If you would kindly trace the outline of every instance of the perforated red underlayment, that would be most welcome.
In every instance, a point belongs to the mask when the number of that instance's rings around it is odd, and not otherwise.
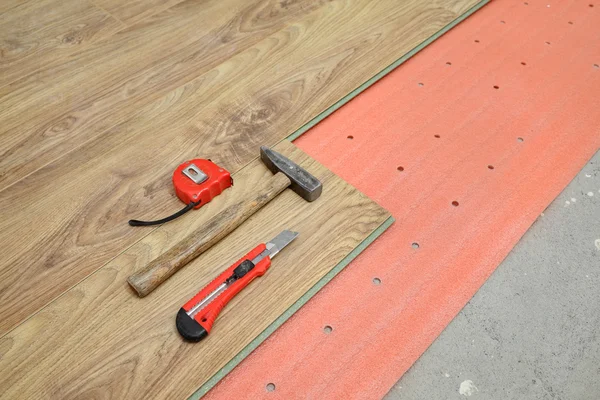
[[[397,222],[209,393],[207,398],[262,398],[361,399],[382,397],[462,308],[530,226],[600,146],[600,1],[493,1],[300,138],[297,145],[392,212]]]

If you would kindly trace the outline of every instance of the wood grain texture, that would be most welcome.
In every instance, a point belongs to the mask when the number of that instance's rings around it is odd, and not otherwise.
[[[16,4],[0,6],[8,8],[0,11],[0,86],[6,85],[17,79],[28,75],[42,68],[48,63],[69,55],[77,49],[98,41],[107,37],[124,27],[120,22],[87,0],[29,0]]]
[[[276,0],[255,0],[251,2],[236,0],[189,0],[123,31],[107,40],[50,63],[42,69],[0,89],[0,189],[13,183],[51,161],[100,134],[134,116],[139,108],[166,95],[171,91],[196,78],[206,80],[206,72],[223,74],[224,65],[232,56],[253,46],[318,8],[325,0],[310,0],[300,3],[285,3],[284,7]],[[222,77],[213,75],[207,78],[215,79],[224,84]],[[277,61],[272,59],[269,67]]]
[[[237,184],[224,195],[216,198],[198,212],[196,218],[180,219],[157,229],[19,326],[0,340],[0,385],[2,398],[178,398],[190,395],[311,287],[389,216],[386,211],[287,142],[282,142],[276,148],[312,173],[323,182],[324,189],[321,198],[310,204],[291,191],[285,191],[227,237],[194,261],[146,298],[140,300],[124,281],[128,275],[205,223],[210,216],[242,197],[250,195],[259,182],[273,175],[257,159],[234,175]],[[175,315],[182,304],[232,262],[259,243],[272,238],[284,228],[300,232],[300,236],[278,256],[265,276],[256,280],[234,299],[220,315],[208,338],[198,344],[184,343],[175,329]]]
[[[142,21],[98,44],[56,61],[0,90],[0,138],[1,170],[0,187],[7,186],[96,136],[107,133],[110,128],[135,115],[138,109],[190,81],[215,70],[223,73],[230,58],[240,53],[279,39],[271,37],[283,30],[295,36],[288,45],[290,55],[286,58],[270,58],[257,67],[265,78],[276,69],[286,70],[300,79],[305,78],[296,72],[296,63],[312,59],[327,46],[331,46],[328,63],[335,63],[340,73],[319,78],[309,90],[319,91],[319,101],[310,105],[306,113],[315,116],[322,107],[322,102],[338,99],[421,42],[458,16],[457,1],[439,0],[428,2],[386,0],[377,2],[341,0],[317,0],[295,1],[256,0],[249,2],[234,0],[187,0]],[[462,9],[467,9],[476,0],[462,0]],[[311,74],[317,74],[323,66],[313,63]],[[220,76],[211,79],[221,80]]]
[[[146,266],[128,277],[128,282],[140,297],[144,297],[191,261],[196,258],[223,238],[284,190],[290,186],[291,181],[284,173],[278,173],[271,177],[267,178],[260,182],[249,196],[239,198],[237,202],[232,204],[207,220],[205,224],[168,250],[152,261]]]
[[[93,0],[94,3],[121,21],[128,25],[132,25],[148,17],[161,12],[185,0]]]
[[[341,1],[309,1],[284,4],[266,0],[241,3],[237,0],[189,0],[73,55],[68,63],[55,65],[15,84],[0,99],[8,107],[0,108],[3,155],[0,161],[3,183],[11,185],[0,192],[0,241],[4,246],[4,256],[0,261],[0,334],[4,333],[113,258],[117,254],[146,235],[147,229],[133,229],[125,223],[132,216],[149,219],[168,214],[181,207],[170,186],[171,170],[183,160],[199,157],[211,158],[233,173],[256,156],[260,145],[274,144],[342,97],[346,93],[455,17],[440,3]],[[24,222],[35,217],[35,226]],[[159,47],[151,38],[161,38]]]

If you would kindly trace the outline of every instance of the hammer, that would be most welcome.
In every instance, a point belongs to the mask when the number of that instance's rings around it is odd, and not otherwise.
[[[129,276],[128,282],[140,297],[144,297],[160,285],[181,268],[204,252],[231,232],[285,189],[289,187],[309,203],[315,200],[322,194],[322,184],[319,180],[304,169],[281,154],[261,145],[260,150],[261,160],[274,175],[265,182],[262,188],[256,191],[251,198],[243,198],[209,219],[205,225],[199,228],[167,251],[152,261],[144,268]]]

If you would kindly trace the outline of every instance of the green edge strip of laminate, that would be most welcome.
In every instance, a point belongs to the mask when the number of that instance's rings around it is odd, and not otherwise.
[[[388,228],[394,221],[393,217],[390,217],[374,231],[326,275],[309,290],[304,295],[269,326],[194,393],[190,396],[188,400],[197,400],[201,398],[242,361],[323,287],[355,258],[370,244]],[[348,102],[427,46],[489,2],[491,0],[482,0],[437,32],[390,65],[368,80],[328,108],[290,135],[286,139],[292,141],[296,139]]]
[[[297,130],[287,137],[287,140],[293,141],[344,105],[365,90],[427,46],[482,7],[491,0],[482,0],[467,11],[407,53],[345,96],[328,108]]]
[[[307,302],[343,269],[378,237],[394,222],[394,218],[390,216],[331,270],[292,305],[270,325],[214,375],[189,398],[191,400],[198,400],[211,389],[263,342]]]

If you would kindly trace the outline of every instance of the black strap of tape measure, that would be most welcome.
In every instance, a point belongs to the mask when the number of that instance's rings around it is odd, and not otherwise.
[[[201,203],[201,201],[196,202],[191,202],[184,207],[184,208],[177,212],[169,216],[159,220],[150,221],[130,220],[128,222],[130,226],[146,226],[159,225],[173,220],[179,217],[195,207]]]

